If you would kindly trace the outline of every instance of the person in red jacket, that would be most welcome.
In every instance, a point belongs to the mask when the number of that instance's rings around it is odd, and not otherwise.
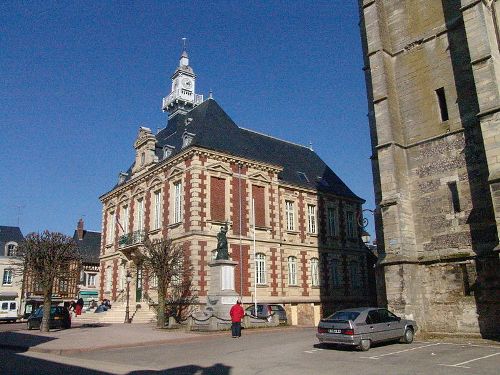
[[[241,319],[244,317],[245,313],[241,305],[241,301],[239,299],[236,304],[231,307],[230,312],[232,323],[231,330],[232,328],[232,337],[234,338],[241,337]]]

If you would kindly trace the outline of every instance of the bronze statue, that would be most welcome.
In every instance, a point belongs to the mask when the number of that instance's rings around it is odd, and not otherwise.
[[[229,259],[228,248],[228,244],[227,240],[226,235],[228,229],[227,222],[221,229],[217,236],[218,243],[217,244],[217,249],[216,247],[217,253],[216,260],[227,260]]]

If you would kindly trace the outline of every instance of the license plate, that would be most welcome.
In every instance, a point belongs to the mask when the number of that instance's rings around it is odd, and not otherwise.
[[[339,329],[329,329],[329,333],[340,334],[341,332],[341,330]]]

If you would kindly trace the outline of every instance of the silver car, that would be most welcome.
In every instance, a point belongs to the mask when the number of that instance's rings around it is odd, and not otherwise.
[[[331,344],[337,344],[355,346],[361,350],[366,352],[370,348],[372,343],[395,340],[399,340],[404,343],[411,343],[418,328],[416,322],[412,320],[402,319],[384,308],[369,307],[340,310],[336,312],[332,315],[320,321],[316,335],[320,343]]]

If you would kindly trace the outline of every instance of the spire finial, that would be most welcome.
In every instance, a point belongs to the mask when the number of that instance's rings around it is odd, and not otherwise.
[[[186,51],[186,42],[187,38],[185,37],[182,38],[183,44],[183,52]]]
[[[212,89],[210,89],[209,94],[209,99],[213,99],[213,93]]]

